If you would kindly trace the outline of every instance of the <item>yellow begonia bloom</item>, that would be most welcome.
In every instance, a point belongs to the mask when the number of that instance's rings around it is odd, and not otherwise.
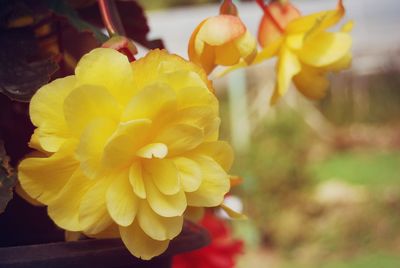
[[[76,68],[75,75],[56,80],[44,86],[33,96],[30,106],[30,114],[33,124],[37,127],[29,145],[39,151],[21,162],[19,166],[19,177],[22,188],[31,197],[48,207],[48,214],[58,226],[70,231],[81,231],[91,237],[120,237],[132,254],[143,259],[149,259],[165,251],[170,241],[181,232],[185,213],[220,205],[231,184],[227,172],[231,165],[233,158],[231,147],[225,142],[218,140],[219,119],[218,102],[212,91],[212,86],[201,68],[175,55],[171,55],[164,51],[156,50],[149,52],[147,56],[132,63],[123,55],[112,49],[98,48],[83,57]]]
[[[276,67],[277,76],[275,89],[271,101],[272,105],[282,96],[287,92],[292,80],[299,91],[308,98],[315,99],[319,99],[325,96],[329,83],[327,76],[328,72],[333,71],[337,71],[348,68],[351,63],[351,56],[350,52],[352,41],[350,34],[347,32],[351,30],[352,21],[345,25],[340,32],[330,32],[326,31],[328,28],[337,24],[344,15],[345,11],[342,1],[339,1],[337,10],[326,11],[317,13],[295,19],[288,24],[281,37],[265,46],[263,50],[259,53],[253,63],[257,63],[274,56],[278,56],[278,61]]]
[[[239,17],[232,15],[226,15],[224,14],[209,18],[200,23],[194,31],[190,39],[188,49],[188,54],[191,61],[203,67],[208,74],[212,72],[217,65],[227,66],[231,66],[243,61],[250,64],[256,55],[257,51],[257,44],[255,39],[247,30],[245,26]]]

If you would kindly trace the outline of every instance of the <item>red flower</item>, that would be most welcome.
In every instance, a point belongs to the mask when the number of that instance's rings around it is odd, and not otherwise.
[[[210,245],[201,249],[187,253],[176,255],[173,260],[173,268],[230,268],[235,266],[235,258],[238,254],[243,253],[243,240],[233,239],[231,235],[231,231],[228,226],[223,220],[216,217],[211,213],[206,213],[200,224],[208,230],[212,238],[212,241]]]

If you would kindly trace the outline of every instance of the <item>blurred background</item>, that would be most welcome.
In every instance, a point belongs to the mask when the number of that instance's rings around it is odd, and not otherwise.
[[[246,241],[246,252],[238,260],[238,267],[278,267],[381,268],[400,267],[400,33],[398,29],[400,22],[400,2],[396,0],[346,0],[345,4],[347,11],[345,20],[351,19],[355,20],[353,53],[354,57],[352,69],[331,76],[332,83],[327,97],[318,102],[308,102],[293,89],[276,107],[269,107],[268,102],[274,83],[274,69],[272,61],[243,70],[236,71],[214,82],[218,96],[221,101],[222,125],[222,136],[234,145],[237,157],[232,172],[245,178],[243,184],[234,189],[234,195],[240,198],[249,221],[231,222],[237,236]],[[168,50],[186,57],[186,46],[192,31],[203,19],[218,14],[218,1],[189,1],[185,0],[151,1],[141,0],[141,4],[146,8],[152,37],[163,39]],[[254,1],[237,2],[241,18],[255,36],[262,13]],[[337,0],[301,0],[292,2],[305,14],[335,8]]]

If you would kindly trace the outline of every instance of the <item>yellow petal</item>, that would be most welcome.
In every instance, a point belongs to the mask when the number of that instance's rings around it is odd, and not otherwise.
[[[114,133],[110,138],[108,142],[104,148],[104,152],[102,160],[102,164],[106,167],[112,167],[110,168],[121,167],[128,167],[136,157],[136,152],[145,141],[152,122],[148,119],[137,119],[139,120],[134,120],[123,123],[122,122]]]
[[[63,144],[59,151],[48,157],[28,157],[21,162],[18,169],[18,174],[19,180],[24,191],[29,194],[32,198],[36,199],[42,203],[47,204],[56,198],[58,193],[60,192],[77,168],[79,164],[73,156],[73,152],[76,146],[74,143],[68,142]]]
[[[317,32],[324,30],[338,23],[345,13],[345,10],[343,5],[342,0],[339,0],[337,9],[334,10],[324,11],[300,17],[294,20],[288,24],[285,30],[286,34],[302,33],[310,31]]]
[[[342,32],[346,32],[347,33],[351,32],[354,26],[354,21],[352,20],[350,21],[349,21],[342,26],[341,29]]]
[[[178,154],[193,149],[203,142],[203,130],[197,127],[185,124],[175,124],[168,127],[164,130],[155,138],[155,142],[159,142],[167,145],[170,156]]]
[[[166,74],[171,73],[182,71],[193,72],[197,73],[199,76],[209,88],[213,88],[212,87],[211,81],[209,81],[205,72],[202,68],[197,65],[186,60],[176,55],[170,54],[163,50],[159,50],[155,49],[157,50],[152,50],[144,57],[135,61],[131,64],[134,75],[134,85],[141,89],[149,85],[154,84],[155,81],[159,81],[159,77],[165,77]]]
[[[123,226],[129,226],[133,221],[135,217],[138,210],[139,204],[139,200],[134,193],[131,185],[129,181],[129,177],[128,170],[111,175],[113,181],[108,188],[106,194],[106,198],[107,208],[109,213],[111,217],[118,225]]]
[[[167,249],[169,244],[169,240],[159,241],[152,239],[144,233],[142,229],[138,225],[135,221],[133,224],[127,227],[120,227],[120,234],[123,242],[132,255],[145,260],[150,260],[150,259],[163,253]]]
[[[195,153],[207,155],[217,162],[225,171],[229,171],[232,165],[234,159],[234,155],[232,147],[227,142],[223,141],[215,141],[213,142],[207,142],[202,144],[195,149]]]
[[[207,74],[209,74],[213,71],[216,66],[216,62],[215,64],[216,58],[216,53],[215,48],[207,44],[204,44],[204,48],[202,54],[199,55],[200,59],[198,64],[204,69]]]
[[[153,158],[157,158],[161,159],[166,157],[168,153],[168,148],[165,144],[161,143],[152,143],[147,145],[146,145],[141,148],[137,151],[136,155],[140,157],[149,159]]]
[[[96,175],[98,175],[102,167],[101,164],[101,160],[103,153],[103,149],[108,139],[112,134],[116,127],[116,123],[114,120],[107,118],[97,118],[89,123],[84,130],[80,138],[79,144],[77,148],[76,155],[77,158],[80,162],[80,166],[86,176],[90,178],[95,178]]]
[[[280,38],[278,39],[269,45],[263,48],[256,56],[253,62],[253,64],[257,64],[262,62],[272,57],[277,55],[283,43],[283,38]]]
[[[185,70],[183,71],[177,71],[170,73],[170,72],[160,76],[160,81],[162,81],[169,85],[175,92],[179,92],[178,91],[188,87],[194,87],[207,88],[208,86],[204,81],[199,74],[193,71],[189,71]]]
[[[206,43],[213,46],[219,46],[223,44],[227,43],[245,34],[246,29],[239,17],[231,15],[220,15],[214,17],[208,18],[204,23],[197,34],[197,38],[201,39]]]
[[[305,96],[311,99],[320,99],[326,95],[326,92],[329,86],[329,82],[326,77],[325,73],[313,68],[304,66],[299,74],[296,75],[293,79],[297,89]]]
[[[241,56],[234,42],[229,42],[215,47],[215,63],[218,65],[230,66],[235,64],[239,61]]]
[[[304,44],[303,48],[298,54],[301,61],[311,66],[318,67],[325,66],[333,63],[337,61],[347,54],[351,48],[352,42],[351,37],[349,34],[341,32],[338,33],[322,32],[308,39]]]
[[[203,20],[195,29],[192,34],[189,41],[188,48],[188,54],[190,61],[191,61],[197,64],[200,64],[200,60],[199,56],[202,54],[204,47],[204,43],[201,39],[197,38],[198,33],[199,31],[206,21],[207,20]]]
[[[57,151],[65,140],[69,135],[68,129],[63,114],[63,103],[67,95],[74,89],[76,82],[75,76],[70,76],[64,78],[55,80],[39,89],[32,98],[30,104],[30,115],[32,122],[38,129],[35,131],[36,137],[42,148],[49,152],[53,152]]]
[[[204,133],[204,136],[210,136],[215,129],[213,122],[218,116],[218,112],[212,109],[208,106],[202,105],[204,106],[195,106],[182,109],[177,112],[173,120],[174,123],[185,124],[191,125],[202,129]]]
[[[184,193],[181,189],[177,194],[173,195],[166,195],[162,194],[154,184],[149,174],[143,173],[143,177],[145,185],[147,197],[148,202],[150,206],[158,215],[166,217],[170,217],[181,216],[186,208],[186,198]]]
[[[84,85],[72,91],[65,100],[64,105],[64,115],[70,130],[78,139],[85,127],[93,120],[100,117],[105,117],[117,121],[119,120],[120,112],[118,104],[114,99],[112,95],[109,94],[105,88],[97,86],[92,86]]]
[[[176,93],[165,84],[157,83],[143,89],[136,95],[132,99],[128,104],[122,116],[122,122],[138,119],[153,119],[156,117],[165,113],[175,111],[177,103],[176,102]]]
[[[172,195],[177,194],[180,190],[180,182],[177,169],[173,161],[166,159],[153,159],[149,161],[144,161],[144,165],[145,171],[151,178],[158,189],[162,194],[168,195]]]
[[[187,192],[192,192],[197,190],[200,186],[202,179],[202,174],[201,170],[199,166],[196,162],[185,157],[175,157],[177,158],[173,158],[174,163],[179,173],[180,182],[184,191]]]
[[[290,85],[292,79],[296,74],[300,72],[301,67],[296,55],[287,48],[282,48],[278,61],[277,66],[277,79],[275,88],[274,93],[271,99],[271,104],[275,104],[278,99],[286,93]]]
[[[75,70],[76,76],[80,85],[94,85],[101,86],[107,89],[112,96],[121,103],[126,104],[135,92],[137,88],[133,82],[132,70],[128,58],[114,49],[102,48],[97,48],[82,57]]]
[[[177,93],[178,106],[181,110],[182,109],[195,106],[207,106],[215,112],[218,113],[218,101],[215,96],[215,95],[205,88],[197,87],[186,87],[188,88],[184,88]]]
[[[229,177],[226,173],[214,160],[209,157],[203,156],[199,156],[194,159],[200,166],[202,173],[202,182],[198,190],[194,192],[186,193],[187,200],[188,206],[196,206],[211,207],[216,206],[222,203],[225,194],[229,191],[230,185]]]
[[[235,45],[239,52],[241,58],[243,58],[246,63],[249,64],[253,61],[257,54],[257,43],[255,39],[250,33],[249,31],[246,31],[244,35],[235,40]]]
[[[130,166],[129,173],[129,180],[134,192],[139,198],[144,199],[146,198],[146,191],[143,179],[142,172],[142,167],[140,162],[135,162]]]
[[[106,193],[109,186],[111,182],[111,178],[101,178],[83,195],[80,206],[79,211],[79,219],[81,226],[82,230],[86,233],[91,234],[95,234],[100,232],[104,230],[112,223],[112,219],[111,219],[107,210],[106,199]]]
[[[173,217],[164,217],[160,216],[153,211],[146,201],[142,201],[140,207],[138,215],[138,222],[141,229],[149,236],[153,239],[161,241],[174,238],[181,232],[183,224],[183,216]]]
[[[323,67],[323,70],[328,71],[338,72],[339,71],[350,68],[352,63],[352,54],[350,53],[346,53],[342,58],[335,62],[329,65]]]
[[[65,186],[59,194],[56,200],[51,202],[48,206],[47,210],[50,217],[58,226],[64,229],[71,231],[82,231],[79,220],[79,209],[83,195],[85,194],[94,183],[94,182],[89,179],[78,169],[72,176]]]

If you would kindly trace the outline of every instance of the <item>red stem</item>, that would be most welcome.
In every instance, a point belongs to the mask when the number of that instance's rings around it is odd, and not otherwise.
[[[268,6],[266,4],[265,6],[264,0],[256,0],[257,4],[263,9],[265,15],[269,17],[274,24],[281,33],[285,32],[284,31],[284,29],[275,18],[270,11]]]
[[[103,21],[104,24],[110,36],[110,37],[114,35],[125,35],[125,32],[120,19],[119,14],[116,8],[115,3],[113,0],[98,0],[98,4]]]

